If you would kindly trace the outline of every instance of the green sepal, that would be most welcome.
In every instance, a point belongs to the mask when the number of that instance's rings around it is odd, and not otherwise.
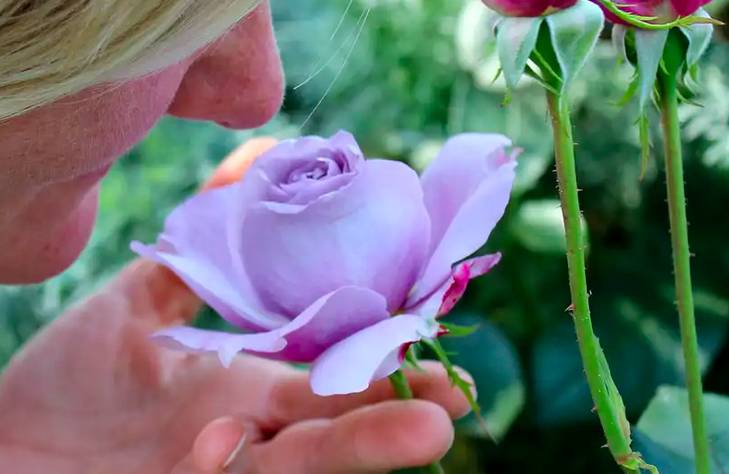
[[[474,413],[481,419],[481,410],[472,391],[472,384],[462,378],[450,360],[447,353],[441,344],[437,339],[424,339],[420,342],[428,347],[432,350],[436,357],[443,365],[452,384],[463,393]]]
[[[546,82],[540,74],[528,65],[525,70],[525,74],[529,77],[533,79],[541,85],[545,89],[555,94],[559,94],[559,91]]]
[[[640,78],[636,71],[628,87],[622,97],[618,100],[617,105],[621,106],[626,106],[633,97],[634,97],[638,90],[640,83]]]
[[[466,337],[471,335],[477,331],[480,327],[480,324],[468,325],[468,326],[449,323],[439,322],[440,326],[444,328],[448,332],[444,335],[447,337]]]
[[[617,4],[610,0],[596,0],[610,12],[624,22],[632,27],[652,31],[670,30],[676,27],[686,27],[698,24],[709,24],[724,25],[721,21],[706,15],[697,14],[683,17],[678,17],[671,21],[666,23],[657,23],[660,17],[654,16],[646,16],[630,12],[623,9],[631,6],[631,1],[624,4]]]
[[[560,66],[562,82],[562,92],[566,91],[573,80],[584,66],[589,56],[594,49],[604,26],[604,16],[600,7],[588,0],[580,0],[572,7],[558,12],[546,17],[552,42],[552,46]]]
[[[617,24],[619,25],[614,25],[611,33],[611,37],[612,43],[614,47],[618,54],[618,63],[629,63],[629,60],[625,43],[628,30],[625,26]]]
[[[424,370],[420,364],[419,365],[417,350],[417,345],[413,343],[407,351],[406,350],[404,361],[409,367],[421,372],[424,372]]]
[[[713,25],[705,23],[695,23],[689,26],[680,27],[681,31],[688,40],[688,45],[686,53],[686,62],[690,73],[691,68],[695,67],[698,63],[701,57],[709,47],[713,33]],[[700,17],[711,18],[709,14],[704,9],[700,9],[695,15]]]
[[[662,30],[657,31],[635,30],[635,48],[637,63],[637,70],[639,78],[639,104],[642,113],[652,97],[658,71],[660,66],[668,36],[668,31]]]
[[[542,17],[528,18],[505,17],[499,22],[496,35],[497,49],[505,80],[509,89],[514,90],[517,86],[524,72],[530,56],[536,45],[539,29],[543,21]]]
[[[648,117],[646,113],[642,112],[638,119],[639,131],[639,136],[641,148],[641,157],[640,180],[642,181],[645,177],[649,160],[651,155],[651,148],[650,125]]]

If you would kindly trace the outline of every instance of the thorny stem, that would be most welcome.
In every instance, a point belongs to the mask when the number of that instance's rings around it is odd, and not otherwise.
[[[562,95],[547,90],[547,98],[554,136],[556,163],[567,245],[567,256],[573,315],[580,351],[590,391],[611,452],[616,460],[628,459],[633,455],[629,433],[625,433],[621,416],[607,388],[607,384],[611,376],[603,362],[603,354],[593,330],[589,307],[589,298],[586,275],[585,246],[578,192],[571,121],[568,106]],[[637,473],[637,470],[623,468],[626,473]]]
[[[679,97],[677,87],[679,69],[669,67],[670,71],[661,71],[658,78],[661,96],[660,103],[664,141],[666,174],[676,294],[689,400],[696,468],[697,474],[710,474],[710,456],[703,402],[701,370],[693,301],[688,233],[688,229],[682,157],[682,149],[678,108]],[[665,61],[670,65],[673,61]]]

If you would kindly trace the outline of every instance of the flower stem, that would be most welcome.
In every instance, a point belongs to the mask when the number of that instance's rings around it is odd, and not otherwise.
[[[413,399],[413,394],[408,381],[404,374],[401,370],[398,370],[388,377],[394,390],[398,398],[402,400],[406,400]],[[423,468],[424,472],[430,474],[444,474],[446,473],[438,461]]]
[[[577,335],[579,347],[591,395],[611,452],[618,463],[629,473],[638,473],[636,469],[625,468],[624,464],[633,456],[629,433],[624,425],[624,413],[619,412],[622,402],[618,403],[609,389],[612,384],[612,379],[597,338],[593,330],[589,307],[589,297],[586,274],[585,243],[578,192],[571,120],[568,106],[564,96],[547,90],[547,98],[554,136],[556,163],[567,245],[567,257],[572,304],[571,308]]]
[[[702,388],[701,370],[693,301],[687,221],[680,127],[678,115],[678,97],[677,82],[678,70],[659,72],[659,84],[661,95],[660,103],[664,141],[667,188],[674,267],[675,285],[688,393],[692,428],[696,470],[697,474],[710,474],[710,454],[704,412]]]

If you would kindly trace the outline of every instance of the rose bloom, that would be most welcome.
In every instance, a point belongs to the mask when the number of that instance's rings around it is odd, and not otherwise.
[[[239,183],[194,196],[173,211],[155,245],[132,244],[133,250],[171,269],[227,321],[245,332],[232,334],[186,327],[166,329],[153,336],[164,343],[187,350],[216,352],[224,365],[228,365],[240,350],[286,361],[312,363],[311,386],[318,395],[351,393],[365,390],[371,381],[390,375],[401,366],[406,346],[423,338],[434,338],[440,330],[436,317],[448,312],[464,292],[469,279],[486,273],[499,261],[499,254],[463,260],[481,247],[504,212],[509,198],[516,163],[507,138],[499,135],[465,134],[451,138],[421,178],[402,162],[364,158],[354,138],[344,131],[328,139],[309,137],[283,142],[259,158]]]
[[[568,8],[577,3],[577,0],[482,0],[488,7],[506,16],[527,17],[536,17],[552,13],[556,11]]]
[[[679,17],[689,16],[695,13],[701,7],[711,2],[710,0],[632,0],[627,2],[615,2],[621,10],[643,16],[655,17],[662,21],[669,21]],[[624,22],[616,17],[610,12],[606,11],[600,2],[596,2],[602,7],[605,12],[608,19],[613,22],[623,24]]]

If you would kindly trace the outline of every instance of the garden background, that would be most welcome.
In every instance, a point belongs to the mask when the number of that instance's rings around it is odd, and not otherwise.
[[[490,434],[486,435],[472,419],[462,423],[459,437],[445,465],[449,473],[616,473],[592,408],[567,307],[569,300],[561,215],[556,195],[550,130],[540,86],[526,81],[506,107],[504,84],[497,76],[498,63],[488,39],[488,12],[477,0],[353,0],[348,9],[348,1],[298,0],[294,9],[289,2],[273,0],[275,22],[289,86],[283,111],[271,124],[256,132],[232,132],[213,125],[164,119],[150,136],[115,166],[103,185],[100,217],[91,244],[71,270],[45,284],[29,287],[0,287],[0,368],[29,337],[75,301],[93,291],[133,257],[127,246],[132,239],[152,241],[172,207],[191,193],[233,147],[253,135],[295,136],[301,133],[327,135],[341,128],[352,130],[369,156],[404,160],[420,170],[449,135],[465,131],[490,131],[508,134],[522,150],[516,187],[507,213],[485,250],[501,250],[505,258],[492,274],[475,281],[453,315],[455,321],[481,324],[474,336],[447,342],[457,361],[475,376]],[[662,385],[682,385],[682,358],[673,293],[670,242],[660,150],[641,181],[635,107],[617,105],[631,77],[628,67],[618,65],[607,35],[573,92],[581,198],[589,231],[589,277],[595,326],[634,424]],[[693,99],[702,106],[685,105],[682,110],[687,157],[687,187],[697,309],[706,391],[729,395],[729,245],[729,44],[720,30],[702,66],[703,91]],[[729,11],[715,1],[713,14],[727,22]],[[650,463],[650,446],[642,446],[639,429],[634,437]],[[662,401],[670,406],[673,391],[662,389]],[[211,314],[202,314],[201,324],[211,324]],[[656,405],[658,423],[662,406]]]

